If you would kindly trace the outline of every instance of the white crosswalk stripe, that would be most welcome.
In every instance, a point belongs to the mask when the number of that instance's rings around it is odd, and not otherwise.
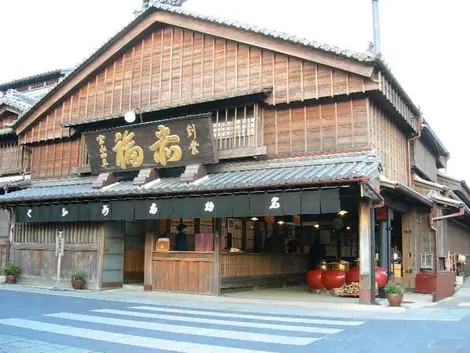
[[[218,352],[231,353],[270,353],[267,351],[257,351],[235,348],[230,348],[218,346],[198,344],[168,340],[137,336],[98,330],[94,330],[40,322],[36,321],[21,319],[6,319],[1,321],[2,324],[16,327],[57,334],[108,342],[124,344],[144,348],[162,349],[168,351],[185,353],[189,352],[194,353],[214,353]]]
[[[48,314],[47,316],[84,322],[105,324],[124,327],[170,332],[192,335],[243,340],[292,345],[307,345],[319,339],[315,338],[292,337],[280,335],[263,334],[259,334],[247,332],[235,332],[228,330],[211,329],[195,327],[163,324],[156,323],[145,321],[128,320],[105,317],[94,316],[69,313]]]
[[[109,309],[100,309],[96,310],[92,310],[95,312],[145,318],[149,318],[174,321],[220,325],[240,327],[245,327],[288,331],[327,334],[334,334],[343,331],[343,329],[329,328],[305,326],[261,323],[255,322],[234,321],[228,320],[211,319],[166,315],[119,310]]]
[[[209,311],[193,310],[178,309],[163,307],[141,306],[135,306],[130,309],[153,311],[156,312],[160,312],[184,314],[190,314],[207,316],[218,317],[226,317],[244,319],[254,319],[260,321],[280,321],[286,323],[299,323],[324,325],[347,326],[359,326],[365,323],[362,321],[345,321],[335,320],[315,319],[297,318],[273,316],[252,315],[235,313],[225,313]]]
[[[131,352],[133,347],[164,350],[172,352],[211,353],[271,353],[285,350],[295,352],[295,347],[305,347],[329,335],[339,334],[347,329],[351,330],[358,326],[363,325],[363,321],[344,320],[338,319],[332,320],[293,316],[267,315],[260,313],[224,312],[220,311],[189,308],[141,305],[122,308],[125,310],[111,309],[100,309],[90,310],[84,313],[61,312],[43,315],[39,318],[29,319],[16,318],[0,319],[0,325],[50,334],[60,335],[113,344],[126,345]]]

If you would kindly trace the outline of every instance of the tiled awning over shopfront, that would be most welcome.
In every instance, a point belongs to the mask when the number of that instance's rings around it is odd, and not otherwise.
[[[374,152],[361,152],[356,153],[259,161],[223,163],[208,167],[208,176],[193,182],[182,182],[178,176],[164,178],[139,186],[128,180],[121,181],[100,189],[92,189],[93,178],[77,178],[54,180],[33,181],[30,188],[0,196],[0,204],[17,205],[19,221],[104,220],[149,219],[179,217],[232,217],[278,215],[293,215],[303,213],[317,214],[337,212],[340,208],[338,185],[377,178],[380,170],[380,161]]]

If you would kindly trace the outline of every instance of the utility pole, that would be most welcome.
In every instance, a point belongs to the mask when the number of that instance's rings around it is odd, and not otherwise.
[[[379,13],[379,0],[372,0],[373,23],[374,41],[374,54],[378,55],[379,54],[381,53],[380,32]]]

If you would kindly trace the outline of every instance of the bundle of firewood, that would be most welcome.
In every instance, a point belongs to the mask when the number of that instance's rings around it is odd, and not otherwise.
[[[340,288],[337,288],[333,289],[333,293],[337,296],[344,296],[359,297],[360,291],[359,283],[357,282],[353,282],[350,284],[344,285]],[[376,281],[375,286],[376,296],[378,293],[378,288],[377,283]]]
[[[359,283],[357,282],[353,282],[350,284],[342,286],[344,287],[334,289],[334,294],[340,296],[359,296],[360,289],[359,288]]]

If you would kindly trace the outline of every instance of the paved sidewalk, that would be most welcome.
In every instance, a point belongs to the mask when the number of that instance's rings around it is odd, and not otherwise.
[[[330,302],[320,301],[298,301],[286,299],[277,299],[234,297],[220,296],[221,297],[160,292],[148,292],[132,289],[120,289],[97,292],[89,291],[52,291],[47,288],[34,288],[21,285],[0,285],[0,290],[47,294],[51,295],[130,303],[149,304],[159,304],[163,302],[175,306],[190,302],[194,309],[202,305],[207,305],[215,309],[226,310],[243,310],[248,305],[255,305],[257,309],[266,313],[277,312],[283,312],[287,314],[352,318],[374,318],[388,320],[421,320],[448,321],[457,321],[470,314],[470,310],[448,311],[445,306],[427,302],[410,303],[398,308],[389,307],[385,299],[377,300],[383,305],[361,305],[357,303],[345,303],[335,302],[333,297]],[[412,293],[406,293],[405,302],[413,302],[417,295]]]

